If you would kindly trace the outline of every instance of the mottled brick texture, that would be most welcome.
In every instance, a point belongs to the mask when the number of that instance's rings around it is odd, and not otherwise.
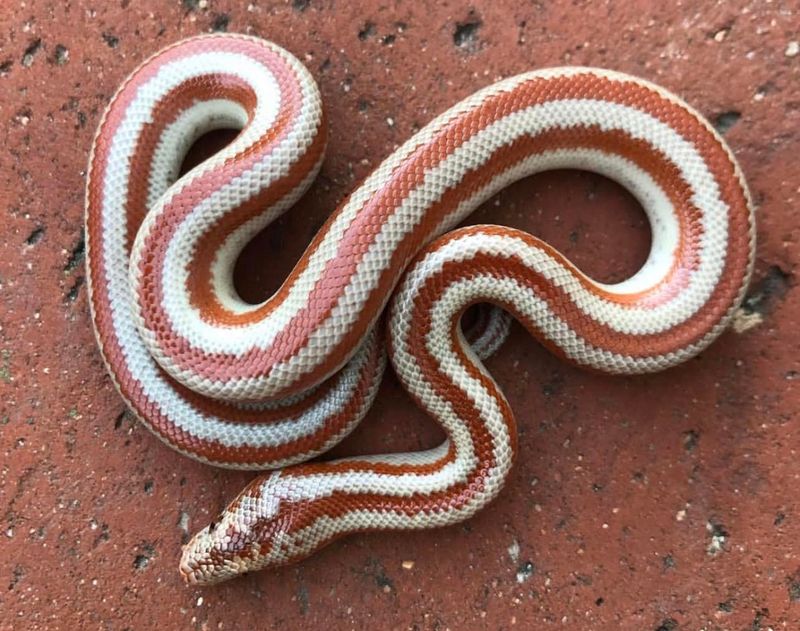
[[[111,2],[7,0],[0,21],[0,449],[0,629],[509,629],[754,630],[800,628],[800,457],[797,263],[800,131],[800,15],[796,2],[657,3],[637,2],[400,2],[180,0],[115,0]],[[682,95],[719,126],[741,161],[759,208],[759,246],[755,279],[737,326],[701,357],[666,374],[637,378],[600,377],[564,365],[515,329],[512,340],[488,365],[505,389],[521,425],[521,457],[501,498],[472,521],[441,531],[351,537],[297,567],[255,575],[206,591],[182,586],[176,569],[181,542],[228,501],[250,476],[214,470],[173,454],[128,417],[95,349],[84,282],[83,191],[88,150],[102,109],[122,78],[144,57],[181,37],[213,30],[243,31],[275,40],[304,60],[320,84],[329,112],[332,140],[321,176],[297,210],[249,247],[237,267],[243,294],[254,299],[273,291],[329,212],[381,159],[437,113],[496,78],[552,64],[587,64],[619,69],[651,79]],[[548,239],[594,276],[612,281],[632,272],[647,254],[648,232],[642,213],[622,189],[601,178],[579,173],[552,173],[525,180],[486,204],[474,219],[523,227]],[[335,454],[422,448],[441,437],[390,377],[365,423]]]

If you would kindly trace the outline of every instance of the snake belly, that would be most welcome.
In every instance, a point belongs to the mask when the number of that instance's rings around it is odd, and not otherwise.
[[[544,345],[569,362],[608,373],[631,374],[665,369],[699,353],[722,332],[744,295],[754,260],[754,213],[741,171],[723,140],[697,112],[666,90],[625,74],[592,68],[564,67],[519,74],[482,89],[436,118],[387,158],[332,214],[277,292],[262,304],[244,303],[233,286],[233,262],[248,241],[293,205],[312,183],[324,157],[326,122],[317,85],[302,64],[283,48],[253,37],[226,34],[190,38],[156,53],[129,76],[109,103],[94,140],[87,182],[87,260],[91,310],[98,343],[112,379],[131,410],[157,437],[182,454],[221,467],[272,471],[255,478],[224,511],[185,546],[179,570],[188,583],[211,584],[252,570],[299,561],[338,537],[357,531],[430,528],[465,520],[494,498],[501,489],[517,452],[515,419],[506,399],[480,361],[502,341],[510,314]],[[510,183],[537,172],[561,168],[591,170],[619,182],[639,200],[650,221],[653,243],[646,263],[630,278],[613,286],[592,281],[549,245],[516,229],[483,225],[450,231],[476,207]],[[370,408],[386,364],[386,349],[399,378],[413,398],[446,431],[446,441],[432,450],[301,464],[343,440]],[[218,127],[241,130],[226,148],[179,178],[183,158],[197,138]],[[500,308],[469,341],[459,323],[467,307],[488,302]]]

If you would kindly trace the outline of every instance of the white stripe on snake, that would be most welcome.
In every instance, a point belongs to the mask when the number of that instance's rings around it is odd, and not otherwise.
[[[175,450],[209,464],[241,469],[276,469],[253,480],[213,523],[197,534],[184,549],[179,571],[189,583],[214,583],[248,571],[298,561],[340,536],[356,531],[439,527],[468,518],[498,494],[516,455],[516,425],[507,401],[480,362],[504,340],[510,313],[547,347],[567,361],[605,372],[631,374],[668,368],[700,352],[722,332],[743,297],[754,261],[754,217],[744,179],[726,143],[698,113],[662,88],[624,74],[591,68],[557,68],[521,74],[484,88],[435,119],[394,152],[333,213],[276,294],[257,306],[242,301],[233,285],[233,264],[247,241],[293,205],[312,182],[323,160],[327,126],[316,83],[298,60],[274,44],[241,35],[215,35],[184,40],[156,54],[132,73],[108,105],[94,141],[87,185],[87,260],[92,316],[102,354],[120,394],[142,422]],[[638,199],[650,220],[653,241],[647,262],[632,278],[612,286],[593,281],[548,245],[522,231],[485,225],[450,231],[486,199],[521,177],[556,168],[588,169],[618,181]],[[446,431],[446,443],[429,451],[300,464],[340,442],[365,415],[376,394],[386,362],[384,338],[396,373],[410,394]],[[242,129],[226,148],[178,179],[188,148],[209,129]],[[489,302],[496,308],[480,314],[474,332],[462,333],[461,318],[468,306]]]

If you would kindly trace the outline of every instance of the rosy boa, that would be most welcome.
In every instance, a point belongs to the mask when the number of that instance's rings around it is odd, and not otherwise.
[[[332,214],[281,287],[263,304],[247,304],[236,294],[232,279],[233,263],[247,241],[295,203],[312,182],[323,160],[327,126],[314,78],[294,56],[272,43],[240,35],[217,35],[184,40],[152,56],[129,76],[106,109],[93,144],[87,187],[88,272],[92,314],[100,349],[120,394],[144,424],[175,450],[207,463],[228,468],[274,470],[256,477],[214,522],[195,535],[184,550],[179,570],[189,583],[214,583],[248,571],[300,560],[340,536],[356,531],[429,528],[466,520],[499,494],[517,452],[516,426],[508,403],[480,360],[502,340],[506,320],[496,312],[475,336],[473,350],[459,322],[467,306],[487,301],[505,309],[549,349],[570,362],[609,373],[640,373],[668,368],[700,352],[722,332],[743,297],[754,259],[754,218],[746,185],[732,153],[711,126],[685,102],[653,84],[617,72],[573,66],[521,74],[488,86],[443,113],[387,158]],[[618,181],[640,201],[652,226],[652,247],[645,265],[627,281],[611,285],[594,282],[548,245],[521,230],[483,225],[449,231],[498,190],[527,175],[555,168],[588,169]],[[391,363],[408,392],[446,431],[447,441],[432,450],[300,464],[339,443],[369,410],[386,364],[381,315],[389,302],[386,335]],[[241,129],[235,141],[179,179],[182,160],[196,138],[217,127]]]

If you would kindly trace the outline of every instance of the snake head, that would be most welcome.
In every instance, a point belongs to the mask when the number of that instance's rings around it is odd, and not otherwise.
[[[274,486],[272,480],[278,476],[278,472],[255,478],[222,512],[218,518],[200,531],[184,546],[179,568],[184,580],[190,584],[208,585],[218,583],[257,569],[285,564],[287,560],[280,554],[275,554],[275,542],[281,540],[289,526],[285,513],[286,505],[281,511],[281,499],[270,491]]]

